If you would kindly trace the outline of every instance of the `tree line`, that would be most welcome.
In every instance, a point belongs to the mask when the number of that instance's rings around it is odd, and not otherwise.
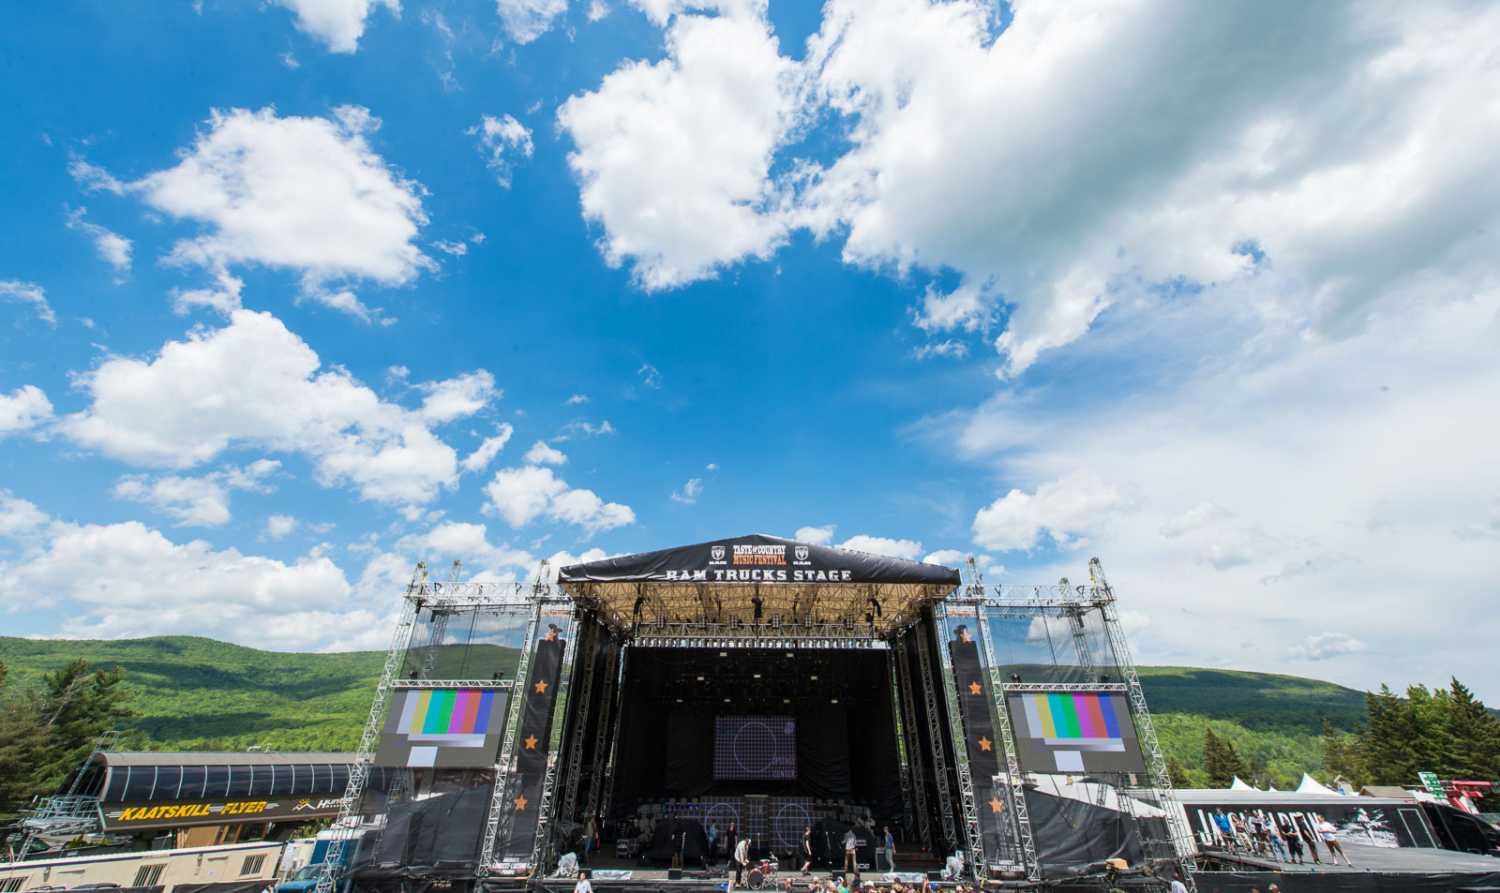
[[[101,736],[132,715],[126,703],[128,696],[123,669],[93,670],[85,660],[76,660],[44,676],[40,684],[19,692],[8,684],[8,668],[0,662],[0,820],[14,819],[36,796],[53,792],[92,750]]]
[[[1366,720],[1351,730],[1340,730],[1325,720],[1321,737],[1323,781],[1330,783],[1341,777],[1354,785],[1417,785],[1420,771],[1430,771],[1445,779],[1500,781],[1500,719],[1460,681],[1453,677],[1447,689],[1410,685],[1402,698],[1384,684],[1378,692],[1366,692]],[[1229,740],[1209,729],[1203,733],[1203,771],[1209,787],[1228,788],[1235,776],[1260,788],[1267,783],[1258,767],[1241,756]],[[1174,780],[1188,781],[1187,772],[1173,766]]]

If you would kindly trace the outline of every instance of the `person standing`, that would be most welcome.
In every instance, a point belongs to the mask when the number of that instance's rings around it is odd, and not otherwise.
[[[1279,823],[1279,831],[1288,850],[1290,860],[1300,865],[1303,861],[1303,844],[1294,822],[1283,818]]]
[[[1352,862],[1342,849],[1341,844],[1337,837],[1337,828],[1325,818],[1320,815],[1317,831],[1323,842],[1325,847],[1329,850],[1331,862],[1336,865],[1339,857],[1342,857],[1347,866],[1352,867]]]
[[[734,821],[731,821],[726,831],[724,843],[724,849],[727,861],[732,863],[738,840],[737,825]]]
[[[593,893],[590,881],[590,872],[586,870],[579,872],[578,879],[575,884],[574,893]]]
[[[734,872],[733,882],[730,889],[736,889],[743,882],[743,876],[749,865],[749,852],[750,840],[748,836],[737,840],[733,854]]]
[[[848,829],[844,838],[844,870],[847,875],[857,873],[857,848],[858,844],[853,829]]]
[[[708,854],[710,858],[717,858],[717,843],[719,832],[715,822],[711,821],[709,826],[706,831],[706,837]]]
[[[896,871],[894,860],[895,839],[888,825],[883,827],[883,842],[888,871],[893,875]]]
[[[1290,862],[1291,860],[1286,844],[1282,836],[1279,823],[1274,815],[1268,814],[1266,820],[1267,837],[1273,858],[1283,862]]]
[[[801,868],[801,874],[805,876],[809,874],[812,862],[812,827],[809,825],[805,827],[801,845],[804,862]]]
[[[1187,889],[1182,880],[1182,876],[1179,869],[1174,875],[1169,885],[1169,893],[1187,893]]]
[[[1308,852],[1316,864],[1321,864],[1321,860],[1316,842],[1317,838],[1305,814],[1298,814],[1293,819],[1299,834],[1306,846]]]
[[[597,832],[597,826],[593,817],[590,817],[585,827],[583,834],[583,854],[585,864],[589,863],[592,851],[596,848]]]

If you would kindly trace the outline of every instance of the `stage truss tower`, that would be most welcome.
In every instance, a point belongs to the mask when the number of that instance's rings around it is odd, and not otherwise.
[[[1169,839],[1160,842],[1171,855],[1151,861],[1174,863],[1189,890],[1194,890],[1191,831],[1185,825],[1125,633],[1121,625],[1116,600],[1097,557],[1089,562],[1090,585],[1072,586],[1065,577],[1056,585],[986,585],[971,562],[967,573],[971,583],[944,602],[945,614],[976,618],[992,694],[991,707],[1004,756],[1001,773],[993,778],[994,791],[1003,800],[1008,842],[1030,883],[1044,882],[1041,853],[1024,791],[1036,781],[1021,764],[1017,737],[1007,695],[1018,693],[1113,692],[1126,696],[1147,771],[1139,784],[1132,783],[1133,776],[1119,780],[1115,802],[1121,812],[1135,819],[1138,804],[1145,803],[1161,812]],[[1003,644],[996,645],[996,622],[1025,622],[1028,629],[1040,628],[1045,633],[1055,661],[1073,668],[1081,678],[1074,681],[1027,681],[1005,671]],[[1058,656],[1048,625],[1053,619],[1062,622],[1073,647],[1073,657]],[[1106,653],[1102,658],[1088,633],[1090,622],[1102,629]],[[970,814],[967,800],[964,805],[966,825]],[[993,868],[996,854],[988,854]]]

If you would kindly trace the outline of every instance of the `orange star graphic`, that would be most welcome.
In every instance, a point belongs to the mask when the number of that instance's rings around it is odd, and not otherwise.
[[[516,811],[523,811],[526,809],[528,802],[524,795],[519,795],[514,801]]]
[[[981,737],[978,742],[982,751],[987,752],[991,751],[993,742],[986,737]]]
[[[524,741],[525,748],[531,750],[535,750],[538,740],[533,734]]]
[[[989,805],[993,813],[1000,813],[1003,809],[1003,805],[997,798],[993,797],[989,802]]]
[[[534,687],[534,691],[539,694],[544,694],[548,686],[545,680],[538,680]]]
[[[981,685],[977,682],[971,682],[969,686],[970,693],[973,695],[980,695],[982,691]]]

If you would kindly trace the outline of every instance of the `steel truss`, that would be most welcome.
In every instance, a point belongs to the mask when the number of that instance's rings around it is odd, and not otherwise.
[[[972,774],[969,762],[963,724],[963,718],[960,712],[951,656],[948,648],[941,644],[943,636],[947,631],[946,616],[941,603],[934,608],[939,657],[943,672],[941,682],[947,707],[950,737],[953,747],[967,849],[967,866],[975,879],[982,882],[988,878],[988,864],[985,857],[982,832],[980,828]]]
[[[483,877],[495,870],[524,871],[532,866],[512,860],[495,861],[495,848],[497,841],[508,836],[512,811],[506,808],[508,786],[514,775],[517,742],[524,715],[524,696],[511,699],[502,745],[494,769],[494,787],[481,843],[478,876]],[[537,635],[544,610],[549,606],[571,605],[571,600],[556,596],[545,581],[545,563],[529,600],[531,611],[515,675],[516,680],[528,679],[535,653]],[[553,767],[549,754],[548,773],[544,781],[543,803],[539,805],[538,833],[540,836],[547,803],[550,798]]]
[[[929,737],[933,754],[933,767],[939,803],[939,816],[946,845],[950,846],[957,841],[947,763],[943,748],[944,733],[939,715],[939,701],[935,690],[929,648],[937,646],[938,628],[934,622],[929,635],[914,637],[913,644],[917,649]]]
[[[1036,845],[1025,800],[1025,775],[1020,766],[1006,696],[1009,692],[1076,691],[1108,691],[1126,693],[1151,782],[1149,789],[1129,791],[1117,787],[1121,812],[1134,816],[1133,795],[1137,793],[1154,802],[1164,814],[1177,866],[1188,889],[1195,892],[1192,838],[1176,798],[1125,633],[1120,624],[1114,596],[1097,557],[1089,561],[1091,586],[1071,586],[1065,578],[1056,586],[997,585],[986,589],[980,581],[947,601],[947,606],[975,609],[992,681],[993,703],[1006,756],[1006,775],[994,777],[995,788],[1006,792],[1029,881],[1041,881]],[[1080,665],[1089,670],[1110,670],[1123,678],[1121,682],[1065,683],[1016,683],[1003,676],[988,627],[990,619],[1025,620],[1058,613],[1067,618]],[[1105,668],[1096,662],[1083,623],[1084,615],[1097,610],[1103,622],[1113,667]]]
[[[901,699],[896,687],[897,674],[896,667],[896,653],[894,649],[887,649],[887,678],[890,683],[890,691],[892,714],[894,720],[896,744],[898,752],[899,779],[904,810],[905,827],[909,829],[914,827],[912,811],[912,784],[910,764],[913,756],[905,744],[905,732],[906,722],[902,715]]]
[[[582,670],[581,691],[577,693],[579,704],[568,715],[574,716],[576,725],[586,724],[593,691],[595,669],[599,661],[595,652],[601,629],[599,623],[587,623],[582,626],[575,652],[584,662]],[[585,737],[583,727],[566,729],[571,739],[567,758],[564,764],[566,775],[559,815],[571,820],[575,817]]]
[[[1193,875],[1193,839],[1183,810],[1179,808],[1169,770],[1160,746],[1131,651],[1117,614],[1113,592],[1109,586],[1099,559],[1095,557],[1090,559],[1089,570],[1093,593],[1103,616],[1105,628],[1116,666],[1125,678],[1138,738],[1147,758],[1148,769],[1152,779],[1156,804],[1164,813],[1175,857],[1184,883],[1190,891],[1196,890]]]
[[[332,893],[348,842],[354,835],[360,822],[359,805],[372,767],[376,743],[384,721],[385,702],[411,641],[417,615],[427,591],[427,572],[425,563],[418,563],[407,591],[404,605],[391,639],[380,679],[377,685],[365,726],[350,772],[339,815],[333,826],[335,832],[326,852],[323,870],[320,875],[314,893]]]
[[[550,859],[552,847],[552,806],[556,788],[559,756],[559,747],[549,746],[538,812],[538,819],[529,868],[539,870],[544,869]],[[575,611],[566,622],[565,630],[560,636],[575,647],[565,647],[558,693],[553,705],[553,718],[550,728],[562,729],[561,719],[567,715],[572,694],[572,670],[579,652],[576,639],[579,623]],[[570,769],[570,774],[576,775],[576,770]]]
[[[700,622],[650,622],[636,625],[630,635],[632,644],[643,647],[785,648],[789,649],[808,648],[827,649],[831,648],[880,649],[888,647],[886,640],[875,635],[868,627],[860,625],[823,623],[771,623],[749,624]]]
[[[609,731],[611,722],[617,721],[616,715],[615,693],[618,680],[621,649],[611,643],[606,656],[606,663],[600,707],[601,712],[597,722],[591,757],[590,776],[587,799],[585,803],[584,818],[585,823],[599,816],[602,796],[601,788],[608,756],[606,748],[611,741]]]
[[[920,842],[924,849],[932,850],[931,827],[931,817],[927,802],[927,787],[923,778],[923,762],[918,756],[923,753],[916,718],[907,656],[904,652],[896,656],[894,650],[896,673],[895,678],[902,700],[903,730],[906,737],[906,748],[912,772],[912,787],[915,801],[916,829]]]
[[[511,679],[499,680],[490,679],[452,680],[393,680],[390,687],[394,689],[441,689],[445,688],[464,689],[488,689],[507,690],[515,687],[515,683]]]

